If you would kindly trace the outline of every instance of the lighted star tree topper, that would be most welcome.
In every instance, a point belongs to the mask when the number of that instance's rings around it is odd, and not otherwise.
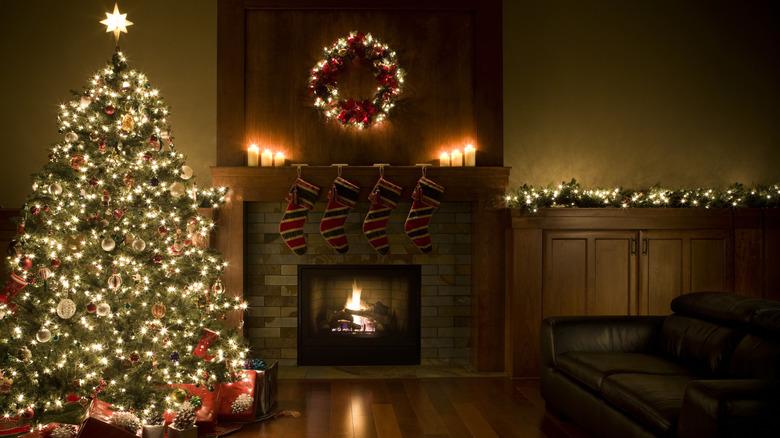
[[[106,33],[113,32],[115,38],[115,42],[118,46],[120,35],[122,33],[127,33],[127,27],[133,25],[132,21],[127,20],[127,14],[120,13],[117,2],[115,3],[113,12],[111,13],[106,12],[106,18],[99,23],[106,25]]]
[[[9,249],[8,262],[11,278],[0,293],[0,415],[7,417],[23,416],[40,425],[69,410],[79,411],[94,397],[113,404],[115,411],[132,411],[145,419],[177,406],[168,384],[189,383],[211,387],[222,381],[230,381],[242,369],[247,351],[237,332],[223,324],[231,312],[241,313],[247,306],[240,299],[228,296],[220,280],[226,261],[207,245],[214,223],[197,212],[202,206],[216,208],[226,199],[226,188],[198,189],[183,155],[175,149],[168,121],[169,111],[159,93],[141,72],[130,69],[124,55],[117,50],[109,63],[90,78],[89,83],[68,102],[61,105],[57,123],[62,139],[51,148],[48,162],[33,178],[32,191],[20,214],[19,232]],[[116,8],[105,25],[118,36],[130,24]]]

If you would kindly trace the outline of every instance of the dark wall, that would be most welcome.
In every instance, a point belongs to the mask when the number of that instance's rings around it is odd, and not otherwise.
[[[564,0],[504,1],[504,95],[505,163],[512,167],[512,182],[549,183],[576,177],[584,183],[637,186],[660,182],[671,185],[725,184],[737,180],[748,183],[780,181],[780,24],[777,1],[647,0]]]

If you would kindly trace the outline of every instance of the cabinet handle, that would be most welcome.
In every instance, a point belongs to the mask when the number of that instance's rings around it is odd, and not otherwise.
[[[636,239],[632,238],[630,242],[630,254],[632,255],[636,255],[637,249],[637,243]]]
[[[642,239],[642,253],[643,255],[647,255],[648,251],[648,240],[646,239]]]

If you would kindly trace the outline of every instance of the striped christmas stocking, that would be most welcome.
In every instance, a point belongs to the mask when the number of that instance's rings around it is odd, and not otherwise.
[[[303,229],[308,213],[314,206],[319,194],[320,188],[312,184],[307,182],[299,177],[292,186],[289,192],[287,200],[288,204],[281,222],[279,228],[280,233],[287,246],[294,252],[299,255],[305,254],[307,247]]]
[[[438,207],[445,188],[424,176],[419,180],[415,189],[412,195],[413,201],[412,206],[404,226],[406,233],[416,246],[424,253],[429,253],[432,249],[431,237],[428,229],[431,218],[433,214]]]
[[[363,231],[372,247],[381,255],[388,254],[389,246],[386,230],[387,225],[391,211],[395,208],[401,196],[402,188],[390,182],[382,177],[380,178],[370,193],[369,198],[371,205],[363,223]]]
[[[358,197],[360,188],[340,176],[335,179],[328,193],[328,203],[320,224],[320,232],[330,246],[340,253],[346,253],[349,248],[347,238],[344,231],[344,224],[351,208],[356,204]]]

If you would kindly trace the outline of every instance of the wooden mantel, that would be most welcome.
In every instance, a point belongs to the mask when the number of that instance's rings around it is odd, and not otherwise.
[[[504,167],[474,167],[452,168],[430,167],[426,170],[427,176],[445,187],[443,202],[472,202],[472,275],[475,280],[472,285],[472,365],[480,371],[500,371],[504,370],[505,254],[503,249],[508,216],[500,206],[500,199],[507,188],[510,168]],[[244,202],[283,202],[297,175],[296,167],[289,166],[280,168],[244,167],[212,167],[212,181],[215,186],[229,187],[229,201],[216,212],[217,228],[215,239],[216,246],[229,262],[225,275],[226,290],[240,294],[244,289]],[[348,166],[342,168],[342,176],[361,187],[360,202],[367,202],[367,195],[379,177],[379,168],[370,166]],[[421,166],[386,166],[384,176],[404,188],[403,198],[409,199],[416,182],[422,174]],[[338,174],[337,168],[330,166],[307,166],[302,168],[302,178],[323,188],[320,200],[325,199],[327,189]]]

